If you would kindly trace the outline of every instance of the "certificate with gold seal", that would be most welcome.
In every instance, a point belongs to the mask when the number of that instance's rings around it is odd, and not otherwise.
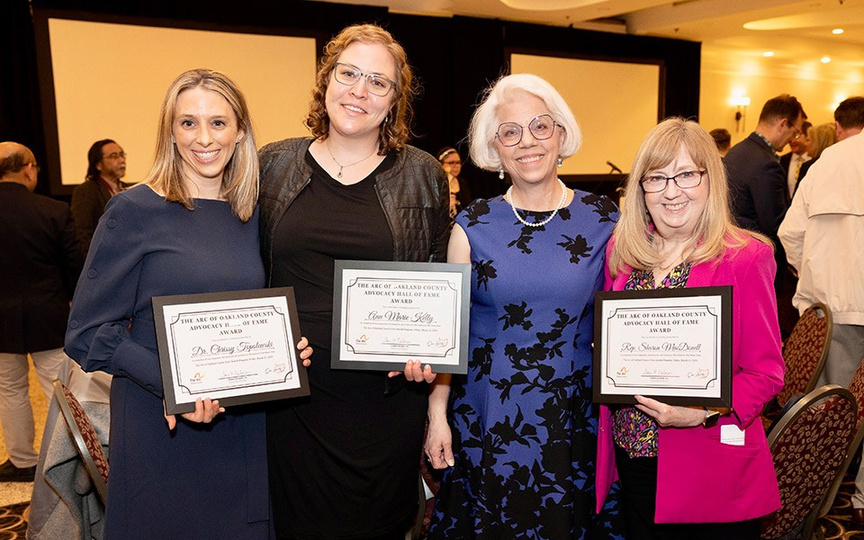
[[[673,288],[595,293],[594,386],[594,401],[612,403],[635,403],[634,395],[641,395],[674,405],[731,407],[732,286]]]
[[[401,371],[409,359],[432,365],[435,373],[467,373],[468,313],[470,302],[470,264],[358,261],[336,260],[334,278],[333,330],[331,367],[339,369],[393,370]]]
[[[306,369],[300,361],[296,345],[300,338],[293,287],[213,293],[153,297],[152,302],[166,407],[169,415],[193,411],[196,398],[218,399],[223,407],[307,395],[309,391]]]

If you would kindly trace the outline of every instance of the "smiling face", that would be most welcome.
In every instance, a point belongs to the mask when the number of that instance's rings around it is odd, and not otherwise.
[[[182,161],[182,168],[185,180],[200,187],[221,182],[225,169],[235,150],[235,145],[243,138],[243,132],[239,130],[237,117],[226,99],[216,92],[198,87],[181,92],[177,99],[172,126],[172,134]]]
[[[461,160],[460,155],[456,152],[451,152],[445,156],[441,162],[443,167],[450,175],[454,177],[458,177],[461,172]]]
[[[330,122],[330,132],[352,138],[377,137],[381,125],[387,115],[396,94],[395,88],[383,97],[368,93],[366,77],[360,77],[353,85],[346,85],[337,81],[331,72],[325,96],[326,109]],[[352,65],[365,74],[382,75],[393,81],[397,81],[395,60],[386,47],[377,43],[354,42],[347,46],[338,59],[339,63]]]
[[[644,193],[646,206],[659,235],[666,240],[687,241],[693,237],[699,220],[705,210],[710,188],[710,180],[706,172],[702,177],[701,182],[696,188],[680,189],[673,180],[668,180],[665,190],[654,193]],[[682,143],[675,159],[663,168],[646,172],[645,176],[658,175],[671,177],[685,171],[698,171],[704,169],[696,165]]]
[[[512,122],[522,126],[522,137],[517,145],[506,147],[496,136],[493,144],[500,157],[502,167],[511,177],[514,183],[521,182],[532,184],[547,182],[555,182],[557,178],[557,162],[560,152],[560,146],[563,135],[563,128],[556,126],[551,137],[544,140],[537,140],[527,126],[537,116],[551,114],[543,100],[532,94],[520,91],[515,94],[512,100],[504,103],[497,110],[498,123]]]

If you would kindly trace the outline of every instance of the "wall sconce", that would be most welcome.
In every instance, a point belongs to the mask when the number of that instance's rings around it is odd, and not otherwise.
[[[729,98],[729,104],[736,107],[735,117],[736,125],[735,131],[737,133],[746,128],[746,113],[747,107],[750,103],[750,98],[743,96],[733,96]]]

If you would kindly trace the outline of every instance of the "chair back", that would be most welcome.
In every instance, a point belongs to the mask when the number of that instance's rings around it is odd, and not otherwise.
[[[73,394],[58,380],[53,381],[54,395],[58,402],[60,410],[74,443],[95,488],[103,503],[107,502],[107,488],[109,465],[100,440],[89,418],[81,405]]]
[[[762,519],[761,538],[768,540],[780,538],[793,531],[812,528],[820,504],[842,469],[848,448],[856,433],[857,405],[854,397],[848,390],[835,385],[826,385],[810,392],[794,404],[780,419],[768,435],[768,439],[776,471],[782,504],[780,509]]]
[[[814,389],[824,366],[832,334],[833,326],[832,316],[829,308],[821,303],[815,303],[805,310],[793,329],[783,348],[783,356],[785,365],[784,388],[776,397],[777,403],[780,407],[784,406],[790,397],[796,394],[806,394]]]
[[[850,392],[855,396],[858,407],[856,430],[856,434],[849,446],[844,464],[841,471],[822,503],[817,517],[823,517],[830,511],[843,480],[844,473],[848,470],[855,457],[856,452],[861,443],[864,438],[864,360],[863,358],[853,376],[849,388]]]

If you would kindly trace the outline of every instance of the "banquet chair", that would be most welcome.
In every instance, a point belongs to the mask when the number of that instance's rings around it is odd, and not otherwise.
[[[791,334],[784,344],[782,353],[785,367],[783,390],[763,409],[762,421],[766,431],[770,429],[772,422],[780,416],[790,399],[800,397],[814,389],[822,372],[828,352],[833,328],[833,319],[829,308],[821,303],[815,303],[805,310],[793,329]]]
[[[782,353],[785,365],[784,388],[776,398],[778,406],[782,408],[793,395],[810,393],[815,387],[825,363],[833,330],[833,322],[830,309],[822,303],[815,303],[806,309],[794,327],[789,337],[784,344]]]
[[[850,382],[849,391],[855,396],[858,407],[856,434],[847,451],[846,459],[843,465],[841,474],[836,478],[834,483],[822,503],[817,517],[823,517],[831,510],[837,493],[843,481],[843,473],[848,470],[852,462],[859,447],[864,439],[864,359],[862,359]]]
[[[107,500],[107,487],[109,467],[108,461],[99,438],[91,422],[83,408],[74,395],[73,395],[59,379],[53,381],[54,395],[58,402],[62,416],[72,437],[75,447],[98,494],[104,504]]]
[[[776,471],[782,504],[780,509],[762,518],[760,537],[765,540],[773,540],[793,536],[809,539],[815,525],[820,504],[838,476],[843,474],[843,466],[849,446],[855,436],[858,412],[856,401],[851,392],[836,385],[825,385],[808,393],[788,409],[768,434],[768,440]]]

